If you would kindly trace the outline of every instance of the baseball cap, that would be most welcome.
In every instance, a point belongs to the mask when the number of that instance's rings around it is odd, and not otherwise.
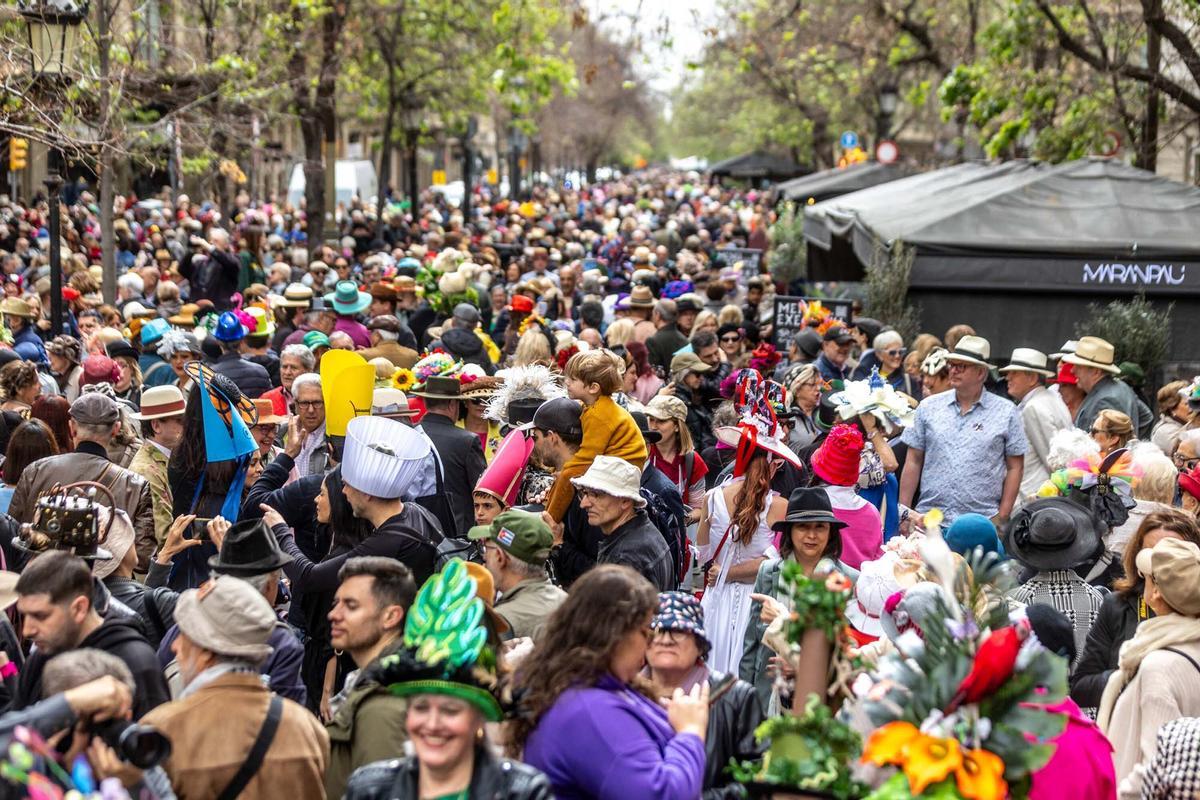
[[[103,394],[92,392],[80,395],[71,405],[69,411],[71,417],[80,423],[91,425],[110,425],[116,423],[120,417],[120,412],[115,401]]]
[[[673,357],[670,363],[670,372],[672,375],[684,371],[702,373],[706,373],[712,371],[714,367],[706,363],[697,355],[693,352],[678,353]]]
[[[453,308],[453,316],[456,320],[460,320],[469,324],[479,324],[481,320],[481,315],[479,309],[475,306],[469,303],[460,303]]]
[[[823,337],[823,341],[828,342],[836,342],[840,344],[848,343],[853,341],[853,337],[847,329],[839,325],[833,325],[825,333]]]
[[[543,403],[535,412],[532,423],[534,428],[551,431],[563,435],[582,437],[581,410],[579,402],[569,398],[556,398]]]
[[[539,564],[547,559],[553,542],[553,536],[548,526],[539,516],[526,511],[514,510],[507,510],[496,516],[490,526],[477,526],[470,529],[467,537],[472,540],[494,540],[499,547],[518,560],[532,564]]]

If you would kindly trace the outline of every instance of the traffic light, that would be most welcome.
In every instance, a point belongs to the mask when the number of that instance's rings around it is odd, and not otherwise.
[[[26,169],[28,165],[28,140],[14,137],[10,139],[9,154],[9,171],[15,171]]]

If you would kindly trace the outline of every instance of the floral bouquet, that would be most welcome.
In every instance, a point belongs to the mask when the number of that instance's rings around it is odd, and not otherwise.
[[[830,402],[835,405],[838,415],[844,420],[851,420],[862,414],[870,413],[891,429],[895,429],[912,426],[915,416],[915,407],[911,399],[895,390],[892,386],[881,378],[877,368],[873,368],[870,377],[864,380],[844,382],[842,389],[830,396]]]
[[[932,610],[895,640],[897,652],[882,657],[876,668],[856,678],[851,712],[869,731],[861,760],[874,765],[899,768],[870,795],[868,800],[898,800],[915,797],[997,800],[1027,797],[1032,773],[1046,764],[1054,750],[1048,741],[1062,732],[1066,717],[1040,708],[1066,696],[1067,660],[1042,648],[1026,620],[1012,621],[1002,594],[1014,581],[1009,568],[992,554],[977,554],[964,561],[953,558],[940,533],[940,515],[933,511],[926,517],[926,535],[918,546],[929,572],[935,576]]]

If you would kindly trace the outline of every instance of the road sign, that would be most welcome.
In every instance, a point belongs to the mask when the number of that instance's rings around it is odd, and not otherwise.
[[[840,144],[843,149],[851,149],[857,147],[859,143],[858,135],[853,131],[846,131],[841,134],[840,140]]]
[[[445,170],[434,170],[432,173],[432,177],[431,184],[437,186],[442,186],[446,184],[446,174]]]
[[[875,156],[878,163],[887,165],[895,163],[898,159],[899,155],[898,145],[893,140],[883,140],[878,143],[876,147]]]

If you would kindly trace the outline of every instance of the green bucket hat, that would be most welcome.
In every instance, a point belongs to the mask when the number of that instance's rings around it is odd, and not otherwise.
[[[331,347],[330,341],[327,335],[321,331],[311,330],[304,335],[302,340],[304,345],[311,350],[320,346]]]
[[[522,510],[509,510],[498,514],[490,526],[474,526],[468,532],[468,538],[472,540],[494,540],[499,547],[518,560],[530,564],[541,564],[548,558],[553,542],[552,532],[540,516]]]

